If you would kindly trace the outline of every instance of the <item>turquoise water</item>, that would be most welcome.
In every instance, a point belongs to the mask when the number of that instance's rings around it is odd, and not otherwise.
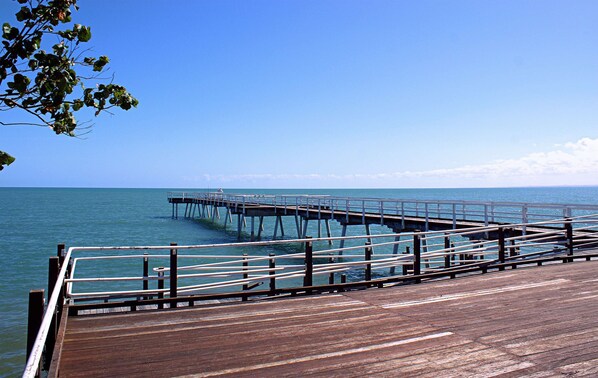
[[[0,299],[0,376],[20,376],[24,361],[28,290],[35,288],[46,288],[48,258],[55,255],[56,245],[63,242],[70,246],[101,245],[163,245],[173,242],[188,244],[231,242],[236,241],[236,235],[233,231],[225,232],[219,227],[212,227],[199,222],[171,219],[171,208],[166,199],[168,189],[84,189],[0,188],[0,255],[2,259],[3,277],[0,281],[1,294]],[[231,192],[270,194],[325,194],[329,195],[415,199],[579,203],[598,204],[598,187],[562,187],[556,188],[466,189],[456,189],[304,190],[225,190]],[[295,237],[293,225],[286,223],[285,230],[290,237]],[[273,226],[266,223],[265,237],[271,237]],[[332,221],[333,235],[339,235],[338,226]],[[188,189],[196,192],[202,189]]]

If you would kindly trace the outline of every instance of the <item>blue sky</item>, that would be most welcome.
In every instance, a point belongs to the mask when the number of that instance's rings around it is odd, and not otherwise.
[[[300,188],[389,187],[481,187],[547,185],[598,185],[598,1],[101,1],[79,0],[80,11],[74,13],[74,21],[91,26],[93,53],[109,55],[116,82],[125,85],[141,102],[137,109],[98,117],[92,132],[79,139],[55,136],[50,130],[34,127],[0,127],[0,148],[17,157],[17,161],[0,173],[0,186]],[[3,0],[0,5],[1,21],[11,21],[19,4]],[[18,114],[0,114],[5,120],[18,120]]]

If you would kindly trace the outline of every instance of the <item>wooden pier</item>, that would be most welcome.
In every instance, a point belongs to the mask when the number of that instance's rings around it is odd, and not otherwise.
[[[236,216],[237,236],[241,239],[242,231],[247,225],[247,218],[250,222],[250,241],[260,239],[264,230],[264,218],[271,217],[275,218],[273,234],[274,240],[278,235],[279,230],[284,237],[283,218],[290,217],[294,219],[298,238],[306,238],[309,221],[317,222],[317,238],[322,236],[322,222],[325,227],[325,236],[331,237],[330,221],[336,221],[342,226],[341,237],[346,235],[348,226],[363,225],[365,234],[370,235],[370,225],[378,225],[387,227],[395,233],[419,231],[433,231],[519,224],[525,224],[537,221],[569,217],[598,211],[598,205],[580,204],[542,204],[507,202],[445,201],[334,197],[319,195],[265,195],[233,194],[214,192],[202,193],[168,193],[168,201],[172,206],[172,218],[179,218],[179,205],[184,206],[183,218],[195,218],[208,219],[216,223],[222,216],[224,228],[233,223],[233,216]],[[519,227],[511,228],[514,233],[524,234],[528,232],[545,232],[548,225],[533,228]],[[471,235],[475,239],[481,235]]]
[[[60,377],[149,376],[189,376],[200,377],[223,376],[247,377],[318,376],[326,377],[401,376],[435,377],[490,376],[566,376],[595,377],[598,370],[598,261],[521,269],[399,287],[244,303],[214,304],[191,308],[118,314],[92,315],[69,318],[61,356]]]
[[[169,196],[175,216],[177,204],[185,204],[185,217],[192,217],[195,210],[216,221],[218,209],[226,209],[225,222],[236,213],[239,229],[246,217],[276,216],[274,235],[283,225],[282,216],[295,216],[300,239],[194,245],[58,247],[56,255],[49,258],[47,303],[42,289],[30,291],[26,378],[39,376],[42,370],[50,377],[105,376],[453,376],[596,376],[598,365],[598,227],[598,213],[589,213],[596,205],[540,205],[504,203],[409,203],[399,200],[351,200],[316,197],[231,197],[206,195]],[[303,237],[310,218],[320,222],[334,220],[343,225],[343,235],[318,238]],[[400,228],[401,232],[382,234],[345,235],[346,226],[370,222]],[[407,228],[424,225],[428,231],[407,232]]]

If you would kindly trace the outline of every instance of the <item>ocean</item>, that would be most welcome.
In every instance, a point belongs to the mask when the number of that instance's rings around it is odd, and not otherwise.
[[[68,246],[164,245],[175,242],[181,245],[232,242],[236,241],[236,234],[232,227],[226,232],[220,227],[211,226],[203,222],[180,219],[171,219],[171,208],[167,201],[167,192],[172,189],[90,189],[68,188],[0,188],[0,252],[3,274],[0,301],[0,376],[20,376],[25,361],[27,310],[28,293],[30,289],[47,287],[48,257],[55,256],[57,243],[64,243]],[[403,199],[498,201],[598,204],[598,187],[552,187],[548,188],[434,189],[340,189],[320,190],[310,189],[262,190],[224,189],[228,193],[285,194],[321,194],[337,196],[396,198]],[[265,239],[271,237],[272,227],[266,225]],[[290,225],[285,226],[289,237],[296,237]],[[332,222],[334,236],[339,236],[339,227]],[[204,189],[176,189],[173,191],[204,191]]]

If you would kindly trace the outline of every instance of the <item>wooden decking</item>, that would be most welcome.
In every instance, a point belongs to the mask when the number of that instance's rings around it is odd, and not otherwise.
[[[560,376],[596,376],[598,372],[598,261],[591,261],[526,268],[406,286],[240,303],[216,304],[169,310],[69,317],[60,364],[60,375],[65,377],[122,376],[245,376],[249,377],[286,376],[420,376],[424,377],[501,376],[555,377]]]

